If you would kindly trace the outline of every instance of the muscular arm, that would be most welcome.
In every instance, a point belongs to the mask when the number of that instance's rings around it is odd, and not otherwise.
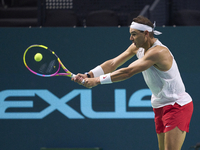
[[[173,59],[171,55],[167,49],[159,46],[156,47],[149,50],[145,53],[144,57],[135,61],[128,66],[129,67],[119,69],[111,73],[111,78],[112,82],[117,82],[125,80],[131,77],[136,74],[141,72],[149,68],[154,65],[154,66],[160,70],[165,71],[169,70],[172,64],[172,59]],[[100,84],[100,79],[98,76],[97,78],[89,79],[91,78],[87,79],[86,80],[85,86],[88,87],[92,87],[97,85]]]
[[[112,72],[118,68],[118,67],[122,65],[127,61],[133,57],[137,52],[137,49],[134,44],[131,44],[128,48],[128,49],[118,56],[112,59],[106,61],[100,65],[102,68],[105,74]],[[91,72],[89,72],[90,76],[93,77],[93,73]]]
[[[136,74],[148,69],[149,68],[152,66],[154,66],[158,69],[162,71],[166,71],[170,69],[172,64],[172,59],[173,59],[171,55],[167,49],[159,46],[156,47],[146,52],[146,54],[142,58],[135,61],[128,66],[129,67],[119,69],[112,73],[111,74],[111,78],[112,82],[117,82],[125,80],[131,77]]]

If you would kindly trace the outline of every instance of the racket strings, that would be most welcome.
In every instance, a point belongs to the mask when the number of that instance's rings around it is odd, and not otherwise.
[[[43,64],[39,69],[40,74],[41,73],[42,73],[46,72],[44,71],[47,65],[48,64]]]
[[[57,58],[54,54],[53,56],[52,54],[49,50],[39,47],[35,47],[31,48],[31,49],[27,51],[26,56],[26,62],[28,67],[29,65],[29,68],[35,72],[41,74],[48,75],[56,73],[59,69],[59,64],[57,60]],[[36,54],[39,53],[43,56],[42,60],[37,62],[34,58],[35,54]]]
[[[58,69],[58,64],[56,64],[56,60],[53,60],[49,62],[41,65],[39,68],[38,72],[40,73],[47,74],[51,74],[55,73]]]
[[[54,68],[55,68],[55,60],[52,60],[49,64],[47,68],[46,73],[51,73]]]

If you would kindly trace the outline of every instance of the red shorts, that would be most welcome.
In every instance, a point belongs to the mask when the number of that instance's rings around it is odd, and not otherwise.
[[[176,103],[173,105],[169,105],[159,108],[154,108],[155,117],[154,122],[155,120],[156,133],[161,134],[159,133],[164,133],[173,129],[177,126],[180,130],[184,131],[189,132],[189,126],[193,111],[193,102],[191,102],[183,106],[181,106]]]

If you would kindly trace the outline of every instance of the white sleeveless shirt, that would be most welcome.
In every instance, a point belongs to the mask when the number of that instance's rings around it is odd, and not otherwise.
[[[182,106],[192,101],[192,99],[189,94],[185,92],[185,87],[184,85],[181,77],[175,60],[173,56],[173,62],[171,68],[167,71],[161,71],[156,68],[153,66],[142,72],[145,81],[147,85],[150,89],[152,93],[151,102],[153,108],[157,108],[162,107],[168,105],[173,105],[177,103]],[[143,48],[139,48],[137,54],[138,59],[142,58],[144,55],[144,50]],[[157,40],[153,45],[151,48],[156,46],[158,45],[168,48],[164,45],[157,39]]]

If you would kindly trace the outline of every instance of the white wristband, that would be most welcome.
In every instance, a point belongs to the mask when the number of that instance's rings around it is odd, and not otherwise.
[[[103,75],[100,76],[100,83],[103,84],[108,84],[112,83],[110,73]]]
[[[92,74],[93,72],[94,77],[99,77],[100,75],[104,75],[104,72],[101,66],[98,66],[91,70]]]

